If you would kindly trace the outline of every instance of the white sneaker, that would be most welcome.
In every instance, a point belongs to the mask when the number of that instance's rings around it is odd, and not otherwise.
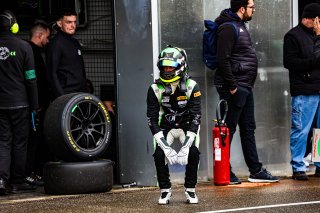
[[[171,196],[172,195],[171,188],[169,189],[162,189],[160,190],[161,194],[160,198],[159,199],[158,204],[164,205],[169,204]]]
[[[198,198],[195,192],[195,188],[186,188],[185,190],[186,200],[187,198],[187,203],[192,204],[197,204],[198,202]]]

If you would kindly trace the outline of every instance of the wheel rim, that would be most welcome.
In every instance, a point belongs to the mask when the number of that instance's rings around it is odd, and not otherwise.
[[[77,103],[71,110],[70,125],[70,130],[71,136],[76,145],[81,149],[88,151],[99,149],[97,148],[102,145],[105,140],[107,131],[107,124],[106,119],[103,112],[99,106],[94,102],[88,100]]]

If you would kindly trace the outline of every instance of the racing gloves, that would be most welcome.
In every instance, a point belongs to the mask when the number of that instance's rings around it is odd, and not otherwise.
[[[177,163],[181,164],[182,165],[187,165],[188,163],[189,150],[195,140],[196,136],[196,134],[190,131],[187,131],[186,136],[186,138],[182,146],[182,147],[177,155]]]
[[[183,165],[187,165],[188,163],[189,150],[193,143],[194,143],[196,136],[195,132],[187,131],[185,139],[180,150],[178,154],[175,150],[171,148],[171,147],[165,139],[162,130],[154,135],[154,139],[155,138],[157,143],[164,152],[167,159],[168,163],[172,165],[177,163]]]
[[[162,130],[154,135],[154,139],[155,138],[157,143],[164,152],[165,155],[169,164],[175,164],[177,161],[177,152],[173,149],[170,146],[165,139]]]

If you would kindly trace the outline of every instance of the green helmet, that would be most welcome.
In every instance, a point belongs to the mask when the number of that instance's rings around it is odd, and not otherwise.
[[[160,71],[160,80],[166,83],[170,83],[179,80],[182,76],[186,74],[187,68],[187,56],[185,50],[177,47],[167,46],[169,47],[167,47],[161,51],[157,65]],[[175,68],[171,71],[166,71],[165,72],[164,67],[172,67]]]

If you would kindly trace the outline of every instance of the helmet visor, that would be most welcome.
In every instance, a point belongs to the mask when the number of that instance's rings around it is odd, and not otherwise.
[[[159,65],[160,67],[164,67],[165,66],[177,68],[179,65],[179,63],[171,60],[165,59],[161,60],[160,59]]]

